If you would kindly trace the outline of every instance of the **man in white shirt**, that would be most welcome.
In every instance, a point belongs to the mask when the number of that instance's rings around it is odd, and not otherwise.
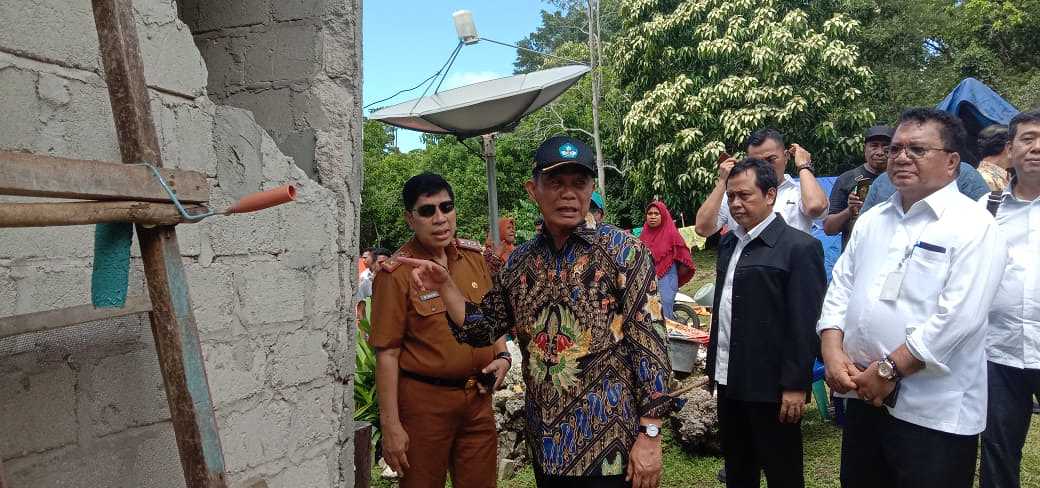
[[[989,325],[987,334],[989,398],[986,429],[982,436],[981,488],[1008,488],[1020,486],[1020,471],[1022,452],[1031,419],[1033,394],[1040,393],[1040,111],[1020,113],[1010,122],[1008,152],[1015,175],[991,208],[1008,249],[1008,263],[995,300],[989,312]],[[987,204],[989,199],[983,196],[979,203]]]
[[[842,440],[842,487],[971,488],[976,464],[978,435],[986,424],[986,368],[985,339],[987,316],[1004,268],[1004,244],[993,218],[979,205],[959,192],[954,181],[965,134],[961,121],[948,113],[921,107],[904,112],[891,142],[887,172],[898,191],[887,201],[860,216],[845,253],[837,260],[818,326],[829,386],[847,398],[846,427]]]
[[[365,252],[369,255],[365,257],[367,269],[359,275],[359,281],[357,290],[355,296],[355,301],[360,302],[366,299],[372,295],[372,283],[376,274],[380,271],[382,263],[389,259],[390,255],[389,251],[383,248],[373,248]]]
[[[785,149],[783,135],[775,129],[769,128],[756,131],[749,136],[746,145],[748,158],[766,161],[773,165],[779,182],[774,209],[790,226],[810,234],[813,222],[826,213],[829,203],[827,196],[816,179],[810,153],[797,144],[792,144],[790,149]],[[704,238],[718,232],[724,224],[733,227],[735,223],[729,212],[726,188],[728,175],[737,160],[729,157],[719,165],[720,178],[714,189],[697,211],[695,231]],[[799,182],[795,182],[785,171],[792,154]]]

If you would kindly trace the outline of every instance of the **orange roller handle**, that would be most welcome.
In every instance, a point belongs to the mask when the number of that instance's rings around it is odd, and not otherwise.
[[[246,213],[260,210],[275,206],[295,200],[297,191],[294,185],[288,184],[272,189],[247,195],[239,200],[225,211],[224,214]]]

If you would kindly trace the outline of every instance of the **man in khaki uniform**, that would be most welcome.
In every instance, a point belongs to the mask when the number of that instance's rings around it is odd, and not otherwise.
[[[373,283],[370,344],[377,350],[376,378],[383,438],[383,457],[393,470],[403,475],[401,488],[431,487],[443,488],[449,471],[455,488],[488,488],[496,485],[497,437],[490,393],[501,383],[512,361],[502,338],[490,347],[477,348],[459,343],[452,334],[443,301],[438,293],[417,288],[410,279],[412,266],[401,262],[399,256],[432,260],[447,269],[456,284],[471,301],[479,302],[492,285],[480,243],[455,238],[456,218],[451,187],[441,176],[424,172],[407,181],[402,192],[406,220],[416,235],[387,261]]]

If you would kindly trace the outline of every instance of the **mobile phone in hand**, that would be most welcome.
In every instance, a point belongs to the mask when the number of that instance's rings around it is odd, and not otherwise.
[[[477,374],[476,378],[479,383],[485,387],[488,392],[492,392],[497,378],[495,374],[490,372],[488,373],[481,373]]]
[[[865,178],[860,178],[856,183],[855,192],[857,196],[860,200],[865,200],[869,191],[872,180]]]
[[[717,166],[719,166],[724,162],[732,157],[729,153],[724,150],[720,155],[717,160]]]

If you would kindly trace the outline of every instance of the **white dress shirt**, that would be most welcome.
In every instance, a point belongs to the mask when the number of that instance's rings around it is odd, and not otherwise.
[[[802,199],[800,184],[789,175],[785,174],[777,189],[777,195],[773,209],[775,213],[779,213],[786,223],[790,226],[807,233],[811,233],[814,219],[805,211]],[[724,225],[728,225],[732,228],[738,226],[728,210],[728,195],[724,195],[716,221],[715,233]]]
[[[987,316],[1003,271],[1005,261],[1004,244],[995,221],[986,210],[959,192],[954,182],[914,204],[907,213],[903,211],[899,193],[859,217],[848,246],[835,265],[817,330],[836,329],[844,331],[844,350],[861,369],[885,357],[905,343],[913,356],[926,364],[924,369],[902,380],[896,406],[888,410],[894,417],[923,427],[960,435],[974,435],[985,429],[987,392],[985,339]],[[892,277],[902,275],[901,287]],[[855,398],[855,391],[842,396]]]
[[[728,380],[729,348],[731,332],[732,312],[732,300],[733,282],[736,266],[746,245],[759,236],[764,230],[776,217],[776,213],[772,213],[747,233],[737,224],[732,231],[738,240],[728,265],[722,290],[720,297],[718,322],[719,326],[715,371],[715,381],[719,384],[725,386]]]
[[[1003,277],[989,313],[989,328],[986,336],[989,361],[1016,368],[1040,369],[1040,212],[1040,198],[1029,201],[1021,200],[1014,196],[1010,187],[1004,193],[996,217],[1000,232],[1008,247],[1008,260]],[[979,200],[984,208],[988,199],[988,194]]]

